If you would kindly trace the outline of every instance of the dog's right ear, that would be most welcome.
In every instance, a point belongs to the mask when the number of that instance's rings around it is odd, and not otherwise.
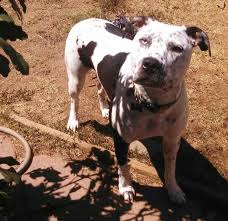
[[[152,18],[150,18],[146,16],[136,16],[131,19],[131,20],[127,25],[125,30],[124,33],[123,37],[127,37],[128,38],[133,39],[136,34],[140,28],[148,24],[151,19]]]

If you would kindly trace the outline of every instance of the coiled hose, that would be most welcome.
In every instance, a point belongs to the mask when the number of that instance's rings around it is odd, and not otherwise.
[[[26,171],[29,167],[31,164],[33,156],[31,148],[27,142],[24,137],[21,136],[21,135],[14,131],[8,128],[4,127],[0,127],[0,132],[2,132],[10,135],[18,139],[23,145],[25,152],[24,159],[22,163],[20,165],[16,170],[17,174],[21,175],[26,172]]]

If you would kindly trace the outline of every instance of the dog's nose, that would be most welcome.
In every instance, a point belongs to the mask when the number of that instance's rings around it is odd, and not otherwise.
[[[142,67],[146,73],[149,73],[147,74],[153,73],[153,72],[162,70],[162,65],[156,58],[150,57],[146,57],[148,58],[144,58],[142,65]]]

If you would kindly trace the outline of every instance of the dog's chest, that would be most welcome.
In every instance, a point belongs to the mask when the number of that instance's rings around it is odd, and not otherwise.
[[[167,127],[167,117],[165,112],[157,113],[153,113],[143,108],[141,109],[134,108],[135,101],[130,100],[123,96],[122,97],[114,99],[113,103],[112,112],[112,125],[124,139],[125,141],[129,142],[155,136],[162,136],[164,133],[164,131]]]

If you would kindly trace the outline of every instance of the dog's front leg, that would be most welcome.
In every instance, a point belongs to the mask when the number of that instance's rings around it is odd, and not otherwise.
[[[74,96],[71,96],[70,101],[70,112],[68,121],[67,125],[67,129],[69,130],[73,130],[75,133],[75,130],[79,127],[79,123],[77,117],[77,115],[79,103],[78,97]]]
[[[119,192],[122,196],[123,195],[125,201],[132,202],[133,202],[133,198],[135,194],[135,191],[132,185],[132,181],[131,176],[129,169],[128,160],[128,154],[129,144],[125,142],[121,136],[120,136],[116,130],[114,130],[113,135],[115,150],[117,161],[119,166],[118,173],[119,178],[118,179]]]
[[[176,181],[175,175],[176,165],[176,159],[180,144],[180,139],[179,137],[175,139],[171,138],[172,139],[164,137],[163,142],[163,150],[165,167],[164,178],[165,182],[165,186],[168,192],[171,201],[178,204],[182,204],[186,202],[184,193],[178,185]]]

